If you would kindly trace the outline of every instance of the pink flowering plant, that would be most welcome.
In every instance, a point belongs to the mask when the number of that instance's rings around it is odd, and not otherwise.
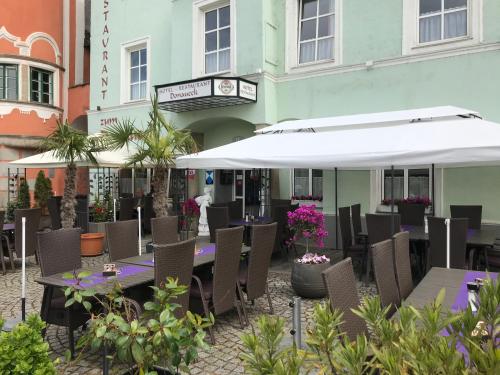
[[[200,211],[199,207],[196,202],[194,198],[188,198],[182,205],[182,211],[185,219],[186,229],[187,231],[191,230],[192,222],[193,222],[195,218],[199,217],[200,213]]]
[[[292,238],[290,239],[290,243],[294,243],[303,237],[306,241],[306,252],[308,252],[309,241],[313,241],[320,248],[324,247],[324,238],[328,236],[328,232],[325,230],[324,215],[322,212],[316,211],[316,205],[303,205],[293,211],[287,212],[288,220],[288,225],[292,234]]]
[[[316,253],[306,253],[301,257],[296,260],[297,263],[306,264],[321,264],[328,263],[330,262],[330,258],[324,255],[319,255]]]

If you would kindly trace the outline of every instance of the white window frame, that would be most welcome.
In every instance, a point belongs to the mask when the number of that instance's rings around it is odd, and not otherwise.
[[[335,0],[334,18],[335,26],[333,38],[334,38],[334,46],[333,59],[323,60],[299,64],[300,24],[300,4],[301,0],[288,0],[286,4],[286,46],[285,71],[288,73],[298,73],[323,69],[330,67],[337,66],[342,64],[342,16],[343,0]]]
[[[121,45],[121,60],[120,83],[120,104],[143,102],[149,101],[151,89],[151,52],[150,37],[149,36],[123,43]],[[146,92],[144,98],[134,99],[130,99],[131,95],[130,91],[131,87],[130,76],[130,53],[138,50],[146,48],[147,64],[147,69]]]
[[[324,178],[324,170],[319,169],[315,168],[311,169],[312,168],[295,168],[291,169],[291,196],[295,196],[295,169],[308,169],[308,195],[314,196],[313,193],[313,169],[316,170],[321,170],[323,174],[322,178]],[[323,198],[323,191],[321,195]]]
[[[236,0],[195,0],[193,4],[192,55],[192,78],[208,76],[223,76],[236,75],[236,54],[237,50],[236,35]],[[230,6],[230,69],[219,72],[205,73],[205,13],[225,6]]]
[[[448,49],[464,48],[472,45],[479,44],[483,39],[483,0],[468,0],[467,7],[467,35],[454,38],[442,39],[434,41],[422,43],[419,42],[419,27],[420,15],[419,8],[420,0],[403,0],[403,28],[402,49],[403,55],[408,55],[422,53],[436,52]]]
[[[409,168],[402,168],[394,167],[395,170],[404,170],[404,182],[403,199],[408,197],[409,170],[418,169],[428,169],[429,177],[429,197],[432,201],[434,199],[432,196],[432,168],[428,166],[416,166]],[[384,176],[384,171],[390,169],[381,169],[381,190],[380,201],[384,200],[385,192],[384,180],[385,174]]]

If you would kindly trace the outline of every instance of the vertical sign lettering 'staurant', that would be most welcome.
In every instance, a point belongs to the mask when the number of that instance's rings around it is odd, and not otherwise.
[[[109,4],[110,0],[103,0],[103,9],[104,25],[102,33],[102,40],[101,38],[102,46],[102,58],[101,81],[101,86],[102,100],[106,99],[106,95],[108,86],[108,70],[107,66],[108,58],[109,34],[110,36],[108,24],[109,10]]]

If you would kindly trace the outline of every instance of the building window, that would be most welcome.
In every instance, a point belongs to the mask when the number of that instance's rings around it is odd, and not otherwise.
[[[425,43],[456,38],[468,35],[468,0],[420,0],[419,5],[419,43]]]
[[[430,191],[431,181],[429,168],[417,168],[413,169],[394,169],[394,197],[396,201],[404,198],[430,198]],[[384,170],[383,187],[383,199],[388,201],[391,197],[391,170]]]
[[[31,101],[43,104],[53,104],[53,74],[52,72],[36,68],[31,68]]]
[[[0,100],[18,100],[18,70],[16,65],[0,64]]]
[[[147,72],[147,66],[148,62],[147,55],[147,48],[139,48],[141,49],[130,50],[130,55],[129,59],[130,63],[130,81],[129,100],[138,100],[146,98],[148,73]]]
[[[323,193],[323,171],[315,169],[294,169],[293,178],[293,196],[297,199],[307,199],[307,197],[319,199],[322,199]]]
[[[334,41],[335,19],[335,13],[334,0],[300,0],[299,31],[299,64],[332,59],[334,58]]]
[[[228,5],[204,12],[204,54],[205,74],[219,73],[230,70],[231,64],[231,36],[230,13],[230,6]]]

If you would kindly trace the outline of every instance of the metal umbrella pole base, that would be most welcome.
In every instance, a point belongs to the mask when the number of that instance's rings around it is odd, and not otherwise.
[[[293,301],[290,302],[289,306],[293,309],[292,316],[292,329],[290,333],[293,337],[294,343],[299,350],[302,347],[301,338],[302,331],[301,326],[301,297],[293,297]]]

